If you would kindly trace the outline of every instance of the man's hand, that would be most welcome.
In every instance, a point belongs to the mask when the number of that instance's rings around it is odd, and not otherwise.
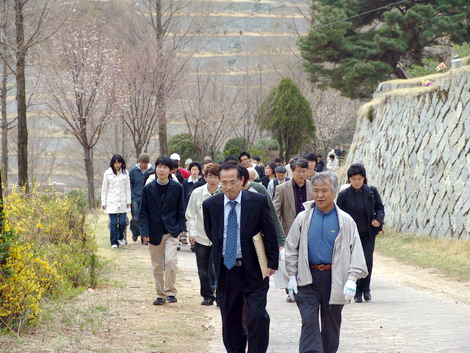
[[[189,241],[192,246],[194,246],[196,242],[196,236],[189,236]]]
[[[298,286],[296,278],[296,276],[289,276],[288,289],[288,294],[291,300],[295,302],[295,298],[294,294],[297,294],[298,292]]]
[[[345,282],[344,290],[343,292],[346,300],[348,301],[352,299],[355,295],[356,291],[356,282],[355,282],[351,280],[347,280],[346,284]]]
[[[373,221],[372,219],[371,225],[374,227],[378,227],[382,224],[380,222],[374,219]]]
[[[145,237],[144,235],[142,238],[144,242],[149,242],[150,240],[151,239],[147,236]]]
[[[269,269],[268,267],[267,272],[268,277],[272,275],[277,271],[270,268]]]

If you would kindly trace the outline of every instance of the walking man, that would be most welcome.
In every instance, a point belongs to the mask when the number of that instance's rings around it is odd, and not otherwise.
[[[339,345],[341,314],[344,304],[348,303],[354,297],[356,289],[356,281],[367,276],[367,268],[358,231],[354,220],[334,203],[338,186],[337,178],[332,172],[324,172],[315,175],[312,180],[313,200],[305,205],[306,209],[297,216],[286,239],[286,269],[289,276],[289,295],[294,296],[302,318],[302,324],[299,348],[300,353],[314,352],[323,353],[336,353]],[[319,313],[322,318],[319,324]]]
[[[205,231],[213,245],[213,260],[217,281],[222,319],[223,342],[228,353],[244,353],[248,344],[248,353],[266,353],[269,340],[269,316],[266,309],[267,292],[269,288],[269,276],[273,274],[278,267],[278,244],[275,231],[266,196],[241,190],[246,181],[241,172],[241,167],[231,163],[223,163],[219,170],[219,175],[222,194],[218,194],[208,199],[203,202],[204,225]],[[267,259],[267,277],[263,278],[253,239],[261,231],[263,235],[262,239]],[[245,300],[247,304],[248,312],[246,320],[247,326],[247,335],[243,329],[243,304]]]
[[[174,163],[170,158],[163,156],[158,158],[155,164],[156,168],[156,178],[145,186],[143,190],[139,218],[139,227],[141,235],[144,241],[149,243],[150,254],[156,286],[157,297],[153,304],[158,305],[177,302],[176,296],[177,292],[175,286],[177,266],[177,249],[180,242],[178,237],[185,227],[185,211],[182,185],[170,178],[170,173]]]
[[[275,196],[273,202],[277,214],[281,222],[285,232],[287,235],[297,214],[304,210],[303,203],[312,199],[312,196],[310,188],[310,181],[306,179],[309,166],[307,161],[302,158],[296,158],[291,161],[290,166],[293,174],[293,178],[281,184],[276,187]]]
[[[132,234],[132,238],[134,242],[137,241],[138,237],[140,236],[138,218],[139,214],[139,210],[142,193],[145,182],[144,180],[146,173],[154,172],[154,170],[149,162],[151,157],[146,153],[141,153],[138,158],[138,162],[129,172],[131,192],[131,213],[132,217],[130,223],[130,227]],[[142,244],[146,244],[145,243],[142,238],[141,240]]]

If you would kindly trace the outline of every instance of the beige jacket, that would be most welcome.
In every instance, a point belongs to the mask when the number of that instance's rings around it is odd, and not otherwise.
[[[204,185],[193,190],[190,197],[186,211],[185,215],[187,222],[186,221],[187,231],[190,236],[196,236],[196,242],[207,247],[212,245],[204,230],[203,213],[202,205],[203,201],[204,201],[212,196],[208,189],[207,184]]]
[[[285,233],[287,235],[297,215],[296,210],[295,197],[292,182],[292,178],[290,180],[279,185],[276,188],[275,196],[273,202],[276,213],[280,220]],[[310,180],[306,180],[306,191],[307,201],[312,200],[312,196]]]
[[[339,232],[334,244],[332,263],[332,275],[331,292],[329,304],[347,304],[343,292],[344,286],[347,280],[356,281],[361,278],[365,278],[368,274],[367,268],[359,235],[355,222],[347,213],[343,211],[335,204],[339,223]],[[312,283],[312,278],[309,265],[308,252],[308,233],[312,216],[314,201],[304,203],[305,211],[301,212],[296,218],[286,239],[286,268],[289,276],[297,276],[298,286],[305,286]]]

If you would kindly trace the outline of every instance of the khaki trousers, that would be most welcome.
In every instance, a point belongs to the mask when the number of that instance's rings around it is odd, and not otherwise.
[[[165,299],[169,296],[176,296],[177,292],[175,287],[177,267],[177,248],[179,244],[179,239],[173,237],[169,234],[164,234],[161,243],[157,245],[148,244],[156,286],[157,298],[163,298]]]

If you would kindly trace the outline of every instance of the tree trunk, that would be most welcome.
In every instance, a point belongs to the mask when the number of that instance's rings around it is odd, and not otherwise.
[[[26,49],[24,41],[24,27],[23,0],[15,0],[15,15],[16,37],[16,89],[17,111],[18,137],[17,149],[18,169],[18,186],[25,187],[28,192],[28,131],[27,124],[26,87],[25,69],[26,59]]]
[[[159,126],[158,130],[159,138],[159,154],[162,155],[168,155],[167,134],[167,128],[166,109],[166,105],[165,100],[163,97],[159,97],[160,101],[158,105],[159,105],[160,109],[159,114]]]
[[[88,204],[90,209],[93,209],[95,206],[95,192],[94,179],[94,175],[93,156],[92,149],[84,146],[83,148],[84,154],[84,158],[88,190]]]
[[[3,208],[3,193],[2,174],[3,170],[1,173],[0,171],[0,236],[3,232],[4,226],[4,215]]]
[[[167,134],[166,104],[165,89],[165,82],[160,82],[159,84],[157,100],[157,105],[159,108],[159,125],[158,129],[159,141],[159,155],[168,155]],[[162,7],[161,0],[156,0],[156,37],[158,52],[159,61],[162,62],[163,58],[163,39],[162,12]]]
[[[7,108],[7,84],[8,70],[7,65],[5,62],[3,66],[2,86],[1,91],[2,91],[1,102],[2,110],[1,108],[2,124],[2,152],[1,161],[2,175],[1,175],[5,189],[8,189],[8,170],[9,166],[8,153],[8,131]]]

